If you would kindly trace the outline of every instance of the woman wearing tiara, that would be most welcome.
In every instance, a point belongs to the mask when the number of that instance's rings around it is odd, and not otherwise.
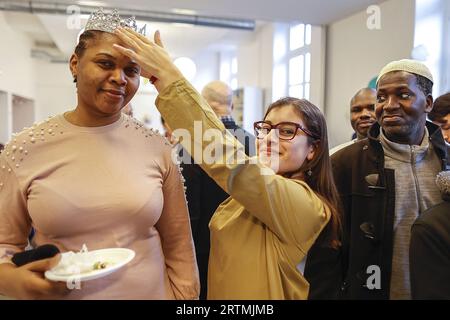
[[[117,44],[127,47],[113,32],[120,20],[116,12],[107,15],[100,11],[91,16],[70,60],[70,69],[77,87],[77,104],[75,108],[24,130],[9,142],[0,157],[0,294],[22,299],[197,299],[199,292],[198,274],[182,180],[178,166],[172,161],[170,144],[161,136],[120,111],[130,101],[138,89],[141,69],[137,63],[112,47]],[[58,262],[58,258],[36,261],[17,268],[11,261],[12,255],[26,248],[29,233],[32,227],[35,231],[33,245],[54,244],[63,252],[80,250],[84,243],[89,250],[120,247],[132,249],[136,254],[134,259],[122,269],[103,278],[81,283],[81,288],[69,290],[66,283],[48,281],[43,274]],[[121,21],[120,25],[132,26],[131,20]]]
[[[159,93],[156,104],[163,117],[174,131],[181,129],[187,130],[190,134],[182,137],[181,143],[189,150],[189,146],[201,147],[207,157],[211,142],[195,136],[194,121],[199,121],[204,132],[217,133],[215,150],[226,150],[224,159],[220,157],[202,162],[198,152],[191,152],[198,163],[231,197],[220,205],[210,222],[211,242],[208,276],[208,299],[307,299],[309,285],[298,269],[299,265],[318,238],[321,245],[338,248],[340,228],[337,193],[331,172],[325,120],[319,109],[308,101],[294,98],[280,99],[269,106],[263,120],[254,124],[258,150],[258,160],[246,156],[242,145],[225,130],[224,126],[201,96],[182,75],[163,48],[158,31],[153,42],[127,28],[117,28],[116,33],[131,49],[115,44],[115,48],[141,65],[141,75],[151,79]]]

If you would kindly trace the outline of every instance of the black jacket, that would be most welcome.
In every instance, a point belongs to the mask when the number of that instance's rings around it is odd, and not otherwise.
[[[310,283],[310,299],[389,299],[393,243],[393,228],[395,208],[395,191],[394,170],[384,168],[384,151],[378,138],[381,126],[374,124],[371,128],[367,139],[357,142],[339,151],[332,156],[333,173],[342,204],[343,212],[342,221],[343,225],[342,246],[340,250],[334,250],[324,247],[318,242],[312,247],[308,255],[305,270],[305,277]],[[446,167],[448,150],[439,127],[427,121],[430,141],[442,163],[443,171]],[[366,269],[371,265],[380,266],[381,276],[381,289],[370,289],[366,286],[368,277],[373,274]]]
[[[414,223],[411,230],[410,255],[410,267],[411,293],[413,299],[439,299],[450,300],[450,196],[446,201],[430,208],[419,217]]]
[[[212,216],[220,204],[230,196],[217,185],[215,181],[211,178],[191,159],[191,164],[182,163],[180,167],[184,168],[182,172],[185,179],[186,195],[190,216],[191,225],[199,269],[201,290],[200,299],[206,299],[207,274],[210,243],[209,223]],[[246,154],[253,156],[255,148],[255,137],[241,128],[233,121],[223,121],[225,127],[244,145]]]

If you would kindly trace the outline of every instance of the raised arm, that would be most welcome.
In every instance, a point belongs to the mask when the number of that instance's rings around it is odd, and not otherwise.
[[[154,42],[130,30],[124,30],[115,32],[131,49],[115,46],[122,53],[137,61],[141,67],[141,74],[148,78],[152,78],[155,86],[159,92],[156,104],[161,114],[173,130],[180,129],[186,130],[188,134],[181,142],[186,149],[193,150],[192,154],[197,163],[232,197],[243,205],[247,210],[276,234],[282,241],[298,245],[311,244],[317,235],[329,219],[329,213],[318,196],[303,182],[290,180],[277,175],[269,168],[262,165],[254,158],[247,157],[243,147],[225,128],[210,107],[201,96],[183,76],[172,62],[169,56],[162,46],[159,33],[155,33]],[[210,141],[203,141],[203,135],[199,135],[194,128],[199,125],[204,131],[211,130],[217,133],[220,139],[216,140],[221,150],[225,150],[223,158],[211,162],[202,160],[203,151],[210,147]],[[302,250],[307,251],[303,246]]]
[[[299,244],[307,242],[319,232],[328,219],[328,215],[322,202],[316,194],[303,182],[291,180],[275,174],[271,169],[261,164],[254,158],[247,157],[243,147],[224,127],[222,123],[197,91],[184,79],[180,79],[172,84],[160,93],[156,102],[158,109],[172,128],[177,129],[185,129],[190,133],[186,136],[191,141],[182,141],[186,146],[190,145],[194,149],[201,150],[204,156],[208,156],[204,152],[211,142],[204,140],[202,135],[196,134],[194,125],[195,121],[206,131],[211,129],[220,134],[220,139],[216,139],[224,153],[224,156],[211,163],[200,158],[199,152],[192,152],[196,161],[230,196],[243,205],[248,211],[272,230],[282,241]]]

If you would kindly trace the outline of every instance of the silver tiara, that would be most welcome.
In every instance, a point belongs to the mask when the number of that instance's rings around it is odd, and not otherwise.
[[[145,35],[146,25],[139,29],[134,16],[123,20],[120,17],[117,9],[113,9],[111,13],[107,13],[103,12],[103,8],[101,8],[91,14],[86,24],[85,31],[92,30],[101,31],[105,32],[112,33],[119,27],[125,27],[130,28],[139,33]]]

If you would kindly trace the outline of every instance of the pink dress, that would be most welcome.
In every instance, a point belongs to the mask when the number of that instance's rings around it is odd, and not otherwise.
[[[84,243],[91,250],[118,247],[129,248],[136,252],[135,258],[124,268],[106,277],[82,283],[80,290],[74,289],[62,299],[197,299],[199,291],[198,274],[182,179],[179,169],[172,158],[172,148],[165,138],[145,127],[134,119],[123,114],[117,122],[101,127],[81,127],[70,124],[61,114],[23,131],[12,139],[0,156],[0,263],[9,263],[12,254],[25,248],[31,227],[35,228],[34,245],[50,243],[58,246],[61,251],[79,251]]]

